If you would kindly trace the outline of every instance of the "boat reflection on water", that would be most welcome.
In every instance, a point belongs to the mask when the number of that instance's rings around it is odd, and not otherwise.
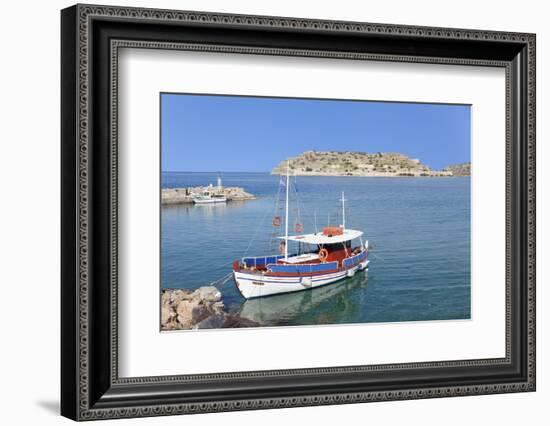
[[[350,278],[324,286],[303,291],[246,300],[241,306],[239,315],[257,321],[263,326],[302,325],[345,323],[347,319],[355,316],[350,314],[363,309],[365,305],[365,301],[368,276],[368,271],[363,271]],[[322,304],[323,314],[319,317],[318,313]]]
[[[194,208],[199,209],[203,213],[208,216],[209,215],[215,215],[219,213],[223,213],[228,207],[228,205],[224,202],[221,202],[217,203],[198,203],[194,204]]]
[[[222,203],[200,204],[194,204],[186,203],[184,204],[162,205],[162,214],[167,216],[186,215],[186,216],[193,215],[198,217],[211,216],[222,216],[231,211],[245,208],[245,203],[240,201],[231,201],[233,202]]]

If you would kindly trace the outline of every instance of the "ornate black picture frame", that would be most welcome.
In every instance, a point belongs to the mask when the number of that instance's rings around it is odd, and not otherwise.
[[[240,410],[529,391],[535,391],[535,34],[345,22],[84,5],[76,5],[61,12],[62,86],[61,154],[62,164],[62,268],[61,301],[62,339],[61,414],[75,420],[83,420]],[[117,114],[117,52],[120,47],[191,50],[351,59],[503,67],[506,71],[506,195],[507,199],[506,232],[506,354],[505,358],[421,363],[354,366],[177,376],[122,378],[118,377],[117,338]]]

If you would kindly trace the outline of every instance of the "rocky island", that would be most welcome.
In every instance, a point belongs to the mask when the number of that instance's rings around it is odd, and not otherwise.
[[[451,172],[453,176],[470,176],[471,174],[471,164],[472,163],[468,162],[466,163],[462,163],[445,167],[443,170],[449,171]]]
[[[241,316],[237,314],[231,314],[225,311],[220,291],[214,286],[203,286],[196,290],[180,289],[164,289],[161,293],[161,331],[201,329],[222,328],[229,328],[256,327],[260,325],[258,322]]]
[[[288,158],[289,166],[291,174],[301,176],[361,176],[384,177],[417,176],[465,176],[465,174],[455,174],[456,166],[450,166],[442,170],[433,170],[416,159],[412,158],[400,153],[382,153],[323,151],[307,151],[295,157]],[[271,174],[285,174],[287,160],[283,160],[272,170]],[[468,164],[468,172],[470,163],[465,163],[460,170],[466,170],[465,164]]]
[[[209,185],[210,186],[205,186],[182,188],[176,188],[162,189],[161,196],[161,205],[173,205],[178,204],[193,203],[193,196],[196,194],[200,194],[206,192],[222,194],[226,197],[227,201],[243,201],[255,199],[255,196],[245,191],[244,188],[238,187],[223,187],[219,188],[215,186]]]

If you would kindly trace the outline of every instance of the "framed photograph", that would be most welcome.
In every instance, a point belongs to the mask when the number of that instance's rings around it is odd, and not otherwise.
[[[69,419],[84,420],[471,395],[535,390],[535,34],[115,7],[77,5],[61,11],[62,85],[62,370],[61,413]]]

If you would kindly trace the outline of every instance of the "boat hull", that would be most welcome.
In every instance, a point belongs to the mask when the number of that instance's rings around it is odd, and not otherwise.
[[[222,198],[218,199],[205,199],[201,200],[199,199],[195,199],[193,200],[194,204],[209,204],[226,203],[228,199]]]
[[[309,276],[278,276],[257,274],[238,271],[234,271],[234,280],[239,291],[244,298],[249,299],[301,291],[319,287],[333,283],[354,275],[359,270],[364,270],[368,268],[369,260],[366,260],[349,269],[343,269],[335,272]]]

